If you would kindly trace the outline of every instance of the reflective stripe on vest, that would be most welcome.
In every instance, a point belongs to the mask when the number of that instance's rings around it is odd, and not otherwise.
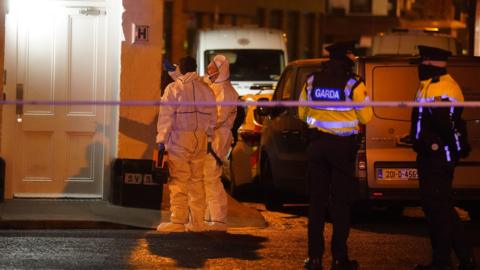
[[[454,135],[455,139],[455,142],[457,149],[458,152],[460,152],[462,148],[461,149],[460,139],[457,132],[456,131]]]
[[[355,134],[358,134],[358,130],[354,129],[358,126],[359,122],[358,120],[348,121],[319,121],[312,117],[307,117],[307,123],[311,126],[312,126],[325,129],[330,131],[335,134],[341,136],[347,136]],[[338,129],[343,129],[341,128],[351,128],[351,130],[340,130]]]
[[[445,153],[446,155],[446,159],[448,163],[449,161],[450,163],[451,159],[449,148],[447,144],[446,146],[444,146]]]

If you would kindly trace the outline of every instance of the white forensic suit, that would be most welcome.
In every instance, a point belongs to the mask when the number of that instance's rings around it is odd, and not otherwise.
[[[204,180],[207,206],[206,218],[210,226],[210,230],[218,230],[222,231],[227,229],[226,220],[227,222],[227,195],[222,184],[221,179],[223,168],[221,164],[216,159],[212,153],[209,153],[206,158],[205,165],[205,176]],[[236,116],[236,106],[223,106],[217,105],[217,119],[212,147],[215,154],[224,162],[226,159],[233,140],[231,129]],[[238,100],[238,95],[236,91],[233,87],[229,79],[230,74],[229,69],[229,61],[222,55],[217,55],[209,65],[215,64],[219,72],[218,76],[210,85],[213,91],[217,102],[228,101],[234,102]]]
[[[171,212],[170,223],[162,223],[156,229],[160,231],[185,231],[185,229],[193,231],[200,231],[204,229],[205,198],[204,183],[204,164],[207,154],[207,142],[211,141],[216,123],[216,106],[172,105],[160,105],[156,140],[157,144],[164,143],[169,154],[167,163],[169,170],[170,208]],[[189,72],[184,75],[180,76],[173,82],[167,86],[162,97],[162,102],[183,101],[189,102],[196,101],[203,101],[214,102],[215,98],[211,89],[195,72]],[[189,224],[189,213],[191,218]]]

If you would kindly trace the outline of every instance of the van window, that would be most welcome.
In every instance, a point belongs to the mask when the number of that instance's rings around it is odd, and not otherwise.
[[[284,92],[287,86],[287,85],[291,85],[292,78],[293,74],[293,68],[290,67],[286,69],[281,78],[277,86],[273,96],[273,100],[284,100]]]
[[[307,77],[311,74],[315,72],[319,72],[321,69],[321,64],[319,64],[315,66],[309,66],[300,68],[297,73],[297,79],[295,88],[296,90],[296,95],[297,99],[298,99],[306,81]]]
[[[375,101],[414,101],[417,90],[419,86],[419,82],[417,74],[417,70],[416,66],[378,66],[372,69],[372,78],[371,82],[372,92],[372,99]],[[411,113],[411,108],[385,107],[374,107],[373,110],[377,117],[386,119],[404,121],[410,121]]]
[[[283,89],[282,94],[281,100],[290,100],[293,89],[293,83],[294,78],[293,74],[293,70],[289,70],[286,74],[285,76],[284,83],[282,86]]]
[[[205,51],[205,69],[213,58],[218,54],[222,54],[226,56],[230,63],[230,80],[235,81],[274,81],[278,80],[285,64],[284,53],[280,50],[247,49],[239,49],[237,50],[209,50]]]

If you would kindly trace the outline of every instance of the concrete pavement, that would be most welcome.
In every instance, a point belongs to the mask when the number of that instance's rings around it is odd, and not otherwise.
[[[114,205],[107,201],[101,200],[45,199],[14,199],[12,200],[7,200],[0,204],[0,228],[17,229],[42,229],[46,228],[50,229],[67,228],[123,228],[132,227],[150,229],[155,229],[160,222],[169,220],[170,212],[167,205],[160,210],[126,207]],[[266,227],[266,222],[262,215],[255,209],[244,205],[229,197],[228,224],[230,228],[255,227]]]

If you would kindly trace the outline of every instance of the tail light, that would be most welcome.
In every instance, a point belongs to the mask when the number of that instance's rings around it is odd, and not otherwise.
[[[360,125],[359,134],[358,133],[359,138],[358,141],[359,145],[359,149],[357,153],[357,166],[359,170],[365,170],[367,169],[366,158],[366,138],[365,134],[366,132],[365,125]]]
[[[359,150],[357,153],[357,166],[359,170],[366,170],[366,152],[363,150]]]

